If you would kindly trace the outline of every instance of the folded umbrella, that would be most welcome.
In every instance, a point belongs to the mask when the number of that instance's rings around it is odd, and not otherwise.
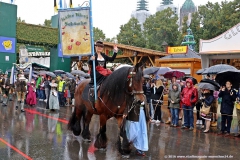
[[[144,75],[155,74],[158,70],[160,68],[156,67],[151,67],[144,69],[143,72]]]
[[[177,70],[172,70],[167,72],[163,75],[164,77],[165,78],[172,79],[173,77],[180,78],[185,76],[185,73]]]
[[[232,83],[233,88],[239,88],[240,80],[240,72],[239,70],[231,69],[230,70],[226,70],[218,73],[215,79],[217,83],[218,82],[221,86],[224,86],[228,80],[229,81]]]
[[[203,72],[202,71],[202,75],[211,74],[216,74],[223,71],[228,70],[237,70],[234,66],[223,64],[218,64],[220,65],[215,65],[208,68]]]
[[[208,89],[214,91],[219,89],[212,84],[208,83],[201,82],[203,83],[200,83],[198,84],[198,88],[203,89]]]

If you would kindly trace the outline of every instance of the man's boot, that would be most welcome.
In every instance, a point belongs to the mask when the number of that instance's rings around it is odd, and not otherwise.
[[[0,103],[4,102],[3,101],[3,96],[4,95],[0,94]]]
[[[9,101],[13,101],[12,100],[13,95],[11,94],[9,94]]]
[[[24,102],[22,102],[21,105],[21,112],[25,112],[24,107]]]
[[[18,110],[18,108],[21,104],[21,101],[17,101],[16,110]]]
[[[9,97],[3,97],[3,106],[7,106],[8,98]]]

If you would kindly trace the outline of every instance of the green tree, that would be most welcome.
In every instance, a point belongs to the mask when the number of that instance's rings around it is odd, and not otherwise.
[[[194,50],[198,51],[199,49],[199,40],[202,39],[211,39],[223,33],[235,25],[240,22],[239,17],[240,19],[240,9],[239,11],[240,5],[239,0],[235,0],[230,2],[224,1],[220,3],[214,3],[209,2],[205,5],[199,6],[198,10],[199,11],[192,14],[192,18],[191,23],[189,27],[191,28],[195,38],[196,44],[196,49]],[[184,20],[182,28],[182,38],[186,33],[186,29],[187,21]]]
[[[50,27],[51,27],[51,20],[49,20],[45,19],[43,26]]]
[[[94,42],[98,40],[104,41],[106,37],[102,30],[97,27],[95,27],[93,28],[94,36]]]
[[[147,41],[146,42],[146,47],[150,49],[158,50],[163,51],[162,44],[164,41],[168,43],[171,46],[173,46],[177,44],[177,40],[180,35],[180,31],[179,33],[178,28],[177,22],[178,18],[176,14],[169,8],[168,9],[161,11],[157,12],[156,14],[152,15],[148,18],[146,20],[144,24],[144,34]]]
[[[19,18],[18,16],[17,21],[18,22],[26,23],[24,19],[23,21],[20,16]]]
[[[141,30],[141,26],[136,18],[132,18],[125,24],[120,26],[120,32],[117,36],[118,43],[124,44],[127,45],[135,46],[140,47],[145,47],[145,39]]]

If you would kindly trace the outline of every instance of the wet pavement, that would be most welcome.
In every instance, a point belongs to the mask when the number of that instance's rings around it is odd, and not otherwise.
[[[122,159],[117,149],[116,144],[118,132],[116,119],[110,119],[107,123],[107,129],[108,143],[106,151],[101,151],[95,150],[92,143],[87,143],[82,141],[81,137],[75,137],[71,132],[67,130],[67,123],[72,111],[71,107],[62,107],[59,112],[50,112],[44,109],[45,107],[45,102],[39,101],[35,107],[26,107],[26,112],[22,114],[20,110],[15,111],[15,102],[9,102],[7,107],[0,106],[0,160],[6,160],[10,159],[15,160],[27,159],[46,160],[75,160],[79,159],[84,160],[115,160]],[[240,159],[239,149],[240,150],[239,138],[218,136],[216,133],[218,128],[211,128],[211,132],[206,134],[202,133],[199,127],[195,127],[194,131],[183,130],[180,128],[173,128],[168,125],[162,123],[159,125],[153,124],[149,124],[149,151],[146,153],[147,157],[140,157],[134,154],[135,149],[133,149],[130,159],[147,159],[151,160],[168,159],[233,159],[235,160]],[[90,129],[92,136],[93,142],[99,129],[98,116],[94,116],[90,125]],[[232,132],[237,131],[237,120],[235,116],[232,125]],[[163,120],[167,119],[167,111],[166,107],[163,107]],[[220,124],[220,118],[217,123]]]

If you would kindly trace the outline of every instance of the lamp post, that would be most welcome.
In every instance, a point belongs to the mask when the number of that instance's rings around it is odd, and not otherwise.
[[[163,47],[165,53],[166,52],[167,52],[168,43],[164,41],[161,46]]]

